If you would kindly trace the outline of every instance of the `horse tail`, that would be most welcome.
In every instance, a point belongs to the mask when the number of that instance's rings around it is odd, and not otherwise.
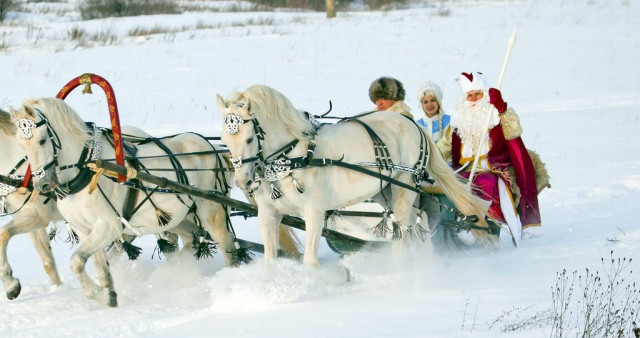
[[[484,218],[488,209],[489,203],[472,194],[469,186],[461,182],[457,175],[450,167],[441,155],[433,140],[423,132],[427,140],[430,155],[427,164],[427,170],[429,173],[441,187],[443,192],[454,204],[458,210],[466,215],[477,215],[480,219],[477,225],[489,228]],[[473,231],[477,238],[484,243],[489,239],[488,232],[482,231]]]
[[[301,253],[299,248],[302,246],[300,240],[297,235],[294,231],[294,229],[286,225],[280,224],[279,228],[279,240],[280,248],[284,251],[287,256],[296,257],[300,257]]]

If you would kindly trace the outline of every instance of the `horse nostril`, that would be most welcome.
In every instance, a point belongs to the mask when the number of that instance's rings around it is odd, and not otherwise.
[[[247,188],[251,187],[251,186],[253,182],[252,180],[248,180],[246,184],[246,185]]]

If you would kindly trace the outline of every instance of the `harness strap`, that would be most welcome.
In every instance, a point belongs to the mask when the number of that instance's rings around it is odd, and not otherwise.
[[[85,166],[83,160],[89,152],[89,148],[84,147],[80,156],[80,161],[76,164],[71,166],[75,167],[79,167],[82,162],[82,167],[80,168],[80,172],[73,178],[69,181],[61,184],[56,178],[56,185],[54,189],[56,196],[62,199],[69,195],[74,194],[80,191],[89,185],[93,176],[93,172]],[[68,169],[70,166],[60,167],[60,170]]]
[[[139,189],[135,189],[130,187],[127,189],[127,193],[125,199],[122,216],[127,220],[131,220],[131,219],[139,207],[144,201],[136,207],[134,207],[138,197],[139,193]]]
[[[271,154],[264,159],[263,162],[266,162],[272,159],[276,159],[285,158],[287,154],[295,148],[299,142],[298,138],[294,140],[290,142],[276,151]],[[246,160],[242,162],[247,162]]]
[[[26,196],[26,197],[22,203],[22,205],[14,211],[10,213],[6,205],[6,196],[1,196],[2,202],[2,213],[0,216],[8,216],[13,215],[20,211],[30,200],[33,192],[31,191],[30,191],[28,196]]]
[[[189,181],[187,176],[183,169],[183,168],[180,162],[169,148],[163,143],[159,139],[151,138],[152,141],[161,149],[166,153],[173,167],[178,170],[176,171],[177,181],[184,184],[189,185]]]
[[[305,157],[291,158],[291,169],[301,169],[307,167],[323,167],[336,166],[356,171],[374,177],[391,184],[396,185],[409,190],[415,192],[421,196],[430,196],[427,193],[415,187],[388,176],[382,174],[378,172],[367,169],[359,165],[345,162],[341,160],[335,160],[323,158],[317,158],[309,160],[307,164]],[[453,213],[462,220],[478,218],[476,216],[472,216],[466,215],[452,208],[448,208],[449,211]],[[486,228],[478,227],[482,229]]]
[[[129,223],[128,220],[123,217],[117,210],[108,198],[98,183],[97,187],[103,197],[112,210],[123,224],[123,228],[129,228],[132,232],[138,236],[141,236],[142,234],[141,232],[137,230],[134,226]]]
[[[347,121],[356,122],[363,126],[368,133],[371,138],[373,143],[376,161],[379,165],[381,169],[392,171],[391,165],[393,164],[389,151],[386,145],[373,129],[365,123],[357,118],[354,118]]]

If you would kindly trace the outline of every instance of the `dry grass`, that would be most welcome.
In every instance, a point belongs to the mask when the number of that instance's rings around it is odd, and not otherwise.
[[[7,51],[10,47],[9,43],[4,40],[0,42],[0,51]]]
[[[67,32],[67,36],[70,41],[77,41],[78,45],[84,47],[89,47],[97,45],[105,46],[106,45],[112,45],[117,43],[119,39],[117,35],[116,35],[109,29],[95,33],[89,33],[85,30],[78,27],[74,27]]]

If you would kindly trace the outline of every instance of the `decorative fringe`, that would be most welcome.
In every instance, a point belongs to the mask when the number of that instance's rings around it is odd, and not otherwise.
[[[425,242],[430,239],[430,230],[428,229],[423,228],[420,224],[421,218],[422,217],[418,216],[416,222],[416,223],[413,228],[413,233],[421,242]]]
[[[277,188],[275,187],[274,183],[270,183],[271,191],[271,199],[274,200],[279,198],[283,196],[282,195],[281,191]]]
[[[383,218],[377,225],[372,228],[373,229],[373,233],[376,237],[385,238],[386,238],[389,228],[388,230],[387,223],[387,218],[386,213]]]
[[[394,221],[392,223],[393,232],[392,233],[392,237],[391,239],[395,241],[398,240],[402,239],[402,235],[401,226],[400,222]]]
[[[142,249],[126,241],[122,241],[122,247],[125,252],[127,255],[129,260],[136,260],[142,251]]]
[[[156,213],[155,211],[158,220],[158,224],[161,226],[167,226],[170,222],[172,218],[172,216],[164,211],[158,208],[156,208]]]
[[[161,252],[166,254],[167,253],[172,253],[176,251],[178,247],[175,243],[172,242],[162,238],[157,239],[158,250]]]
[[[292,177],[292,180],[293,184],[296,189],[300,194],[304,193],[305,190],[301,187],[296,179]]]
[[[232,265],[236,267],[241,265],[242,263],[247,264],[249,264],[252,260],[253,253],[251,253],[248,249],[240,247],[239,243],[236,241],[234,242],[236,249],[231,253],[233,257]]]
[[[67,229],[68,237],[66,241],[64,242],[69,243],[71,243],[72,247],[75,244],[79,243],[79,239],[77,234],[72,230],[70,225],[67,222]]]
[[[50,231],[48,235],[49,239],[49,241],[51,241],[55,239],[57,232],[57,226],[54,225],[51,231]]]
[[[203,258],[212,257],[216,251],[217,247],[215,242],[211,240],[206,238],[204,234],[194,234],[193,247],[196,251],[194,255],[198,260]]]
[[[342,218],[342,214],[338,211],[340,210],[328,210],[325,214],[325,226],[329,224],[334,225],[335,225],[336,221],[336,218]]]

